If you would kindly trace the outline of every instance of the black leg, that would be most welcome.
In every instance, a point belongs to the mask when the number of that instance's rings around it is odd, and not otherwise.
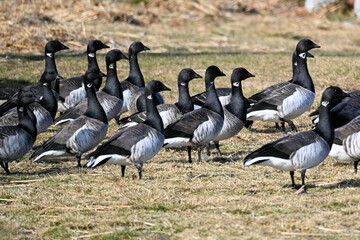
[[[203,160],[201,158],[202,146],[199,146],[198,149],[198,161],[200,162]]]
[[[76,155],[78,165],[76,166],[80,168],[82,167],[81,162],[81,155]]]
[[[188,157],[189,163],[192,163],[191,152],[192,149],[191,146],[188,146],[187,149],[188,153]]]
[[[287,134],[285,126],[285,124],[282,120],[281,125],[281,127],[284,134]]]
[[[357,174],[357,168],[359,161],[360,160],[356,160],[355,162],[354,160],[354,174]]]
[[[296,188],[296,185],[294,179],[294,171],[290,171],[290,174],[292,183],[292,187],[295,188]]]
[[[275,123],[275,127],[276,129],[280,129],[279,125],[276,121]]]
[[[4,169],[7,174],[10,174],[10,172],[8,168],[8,163],[3,163],[5,162],[1,161],[0,164],[3,169]]]
[[[219,141],[214,141],[214,144],[217,150],[218,156],[222,156],[221,149],[220,151]]]
[[[207,155],[210,156],[211,156],[210,148],[211,146],[210,142],[207,146]]]
[[[301,173],[302,186],[304,187],[304,192],[306,192],[305,179],[306,170],[302,170]]]
[[[124,178],[126,166],[121,165],[122,178],[123,176]]]
[[[142,179],[142,165],[138,167],[139,179],[139,180]]]
[[[287,122],[289,125],[292,131],[298,132],[297,128],[294,123],[290,120],[287,121]]]
[[[250,130],[251,130],[253,122],[254,121],[246,121],[245,123],[245,127]]]
[[[120,124],[120,114],[118,114],[115,116],[115,120],[119,126]]]

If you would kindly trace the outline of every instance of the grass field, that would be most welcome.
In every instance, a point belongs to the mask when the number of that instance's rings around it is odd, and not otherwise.
[[[145,165],[142,180],[133,179],[132,175],[137,173],[136,168],[128,166],[125,178],[121,178],[120,166],[104,166],[97,169],[78,169],[74,158],[50,163],[33,163],[28,160],[29,154],[19,161],[10,164],[11,176],[0,171],[0,239],[240,239],[325,239],[350,239],[360,238],[360,199],[360,175],[354,175],[352,165],[338,164],[334,159],[328,158],[322,164],[307,172],[308,194],[298,194],[291,188],[289,174],[266,167],[256,166],[244,169],[242,160],[247,154],[264,144],[283,136],[281,132],[276,131],[271,124],[255,123],[253,132],[244,128],[235,138],[220,142],[224,157],[215,157],[215,149],[212,156],[201,162],[187,163],[187,152],[171,150],[167,152],[163,150]],[[353,27],[345,26],[342,22],[311,18],[291,18],[257,15],[240,15],[234,20],[216,22],[204,19],[200,22],[190,23],[178,27],[156,24],[143,28],[123,24],[87,25],[96,38],[106,37],[123,38],[126,43],[139,39],[152,50],[139,56],[140,65],[147,82],[155,78],[162,81],[173,90],[164,94],[167,102],[175,102],[177,98],[177,74],[182,68],[190,67],[203,76],[208,65],[217,65],[227,76],[216,80],[216,86],[229,86],[232,69],[243,66],[257,76],[243,83],[244,94],[249,96],[269,85],[291,79],[291,55],[299,39],[306,37],[321,45],[321,49],[312,50],[315,59],[308,59],[309,70],[316,87],[316,101],[311,109],[318,107],[321,92],[330,85],[337,85],[346,90],[360,89],[360,27],[357,21]],[[8,87],[9,80],[35,82],[41,75],[44,64],[42,58],[36,55],[24,55],[16,54],[0,57],[0,82],[2,88]],[[87,65],[85,54],[71,53],[58,53],[57,64],[59,73],[66,78],[84,73]],[[312,128],[311,119],[305,114],[294,121],[301,132]],[[190,83],[191,95],[204,90],[204,80],[196,80]],[[118,78],[123,79],[128,75],[128,62],[122,61],[118,63]],[[58,129],[53,127],[49,131],[38,136],[36,146],[54,135]],[[99,67],[105,71],[104,50],[98,55]],[[119,128],[112,120],[108,136],[114,135]],[[296,174],[296,181],[300,183],[300,175]]]

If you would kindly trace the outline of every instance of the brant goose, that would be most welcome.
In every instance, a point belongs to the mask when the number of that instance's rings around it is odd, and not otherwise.
[[[165,128],[172,123],[178,120],[182,115],[186,113],[194,110],[193,104],[190,98],[189,90],[188,85],[190,81],[197,78],[201,78],[202,77],[193,70],[189,68],[184,68],[186,69],[181,70],[178,76],[179,102],[172,104],[162,104],[157,106],[157,109],[162,119]],[[142,112],[138,112],[126,118],[121,119],[120,123],[124,128],[135,125],[142,122],[146,120],[146,111]]]
[[[219,134],[212,141],[215,145],[219,156],[221,156],[221,152],[219,146],[219,141],[227,139],[232,137],[236,135],[243,127],[246,120],[247,106],[246,98],[243,95],[241,81],[245,80],[250,77],[255,77],[255,75],[251,74],[244,68],[237,68],[233,70],[231,77],[232,93],[230,98],[230,102],[223,107],[224,113],[224,123]]]
[[[62,79],[62,77],[58,74],[55,61],[55,53],[62,50],[69,49],[69,48],[57,40],[53,40],[48,42],[45,46],[45,68],[44,73],[47,72],[55,71],[57,75],[56,79]],[[15,103],[17,99],[17,93],[16,93],[0,106],[0,116],[4,115],[8,111],[12,109],[16,112],[16,105]],[[41,81],[35,83],[28,86],[27,87],[34,93],[36,97],[41,98],[43,89]]]
[[[37,134],[39,134],[46,131],[49,126],[53,123],[57,110],[57,102],[55,97],[51,88],[51,83],[56,79],[58,75],[56,71],[52,69],[44,72],[39,82],[41,83],[42,89],[40,100],[39,102],[35,102],[30,104],[28,108],[32,111],[36,118],[36,124]],[[0,117],[0,125],[16,125],[19,123],[18,118],[18,111],[14,111],[10,110],[5,116]],[[27,90],[32,88],[26,87]]]
[[[0,126],[0,163],[1,167],[5,170],[7,174],[10,174],[8,163],[21,157],[25,155],[29,151],[30,151],[35,141],[37,135],[36,128],[36,121],[34,116],[29,116],[29,112],[28,105],[38,100],[36,96],[29,90],[22,89],[18,92],[16,101],[19,120],[18,119],[19,124],[15,126]]]
[[[190,112],[185,114],[177,121],[169,125],[165,130],[165,141],[164,146],[165,148],[172,147],[187,146],[189,162],[192,163],[191,154],[191,146],[198,146],[198,158],[201,162],[201,154],[202,146],[213,140],[220,132],[224,122],[224,112],[220,102],[216,93],[214,82],[215,78],[219,76],[226,76],[217,66],[211,66],[207,68],[205,75],[206,90],[207,92],[206,101],[202,108]]]
[[[103,74],[101,72],[95,69],[89,69],[84,76],[84,83],[87,96],[88,99],[87,104],[88,107],[85,113],[80,117],[72,121],[58,133],[47,141],[41,146],[37,148],[30,158],[31,159],[35,158],[34,162],[44,157],[48,157],[71,154],[76,156],[78,162],[78,166],[81,167],[81,156],[84,152],[88,151],[98,145],[106,135],[108,127],[108,122],[104,111],[96,97],[95,87],[93,86],[93,82]]]
[[[108,52],[106,56],[107,76],[106,83],[103,89],[102,89],[96,93],[98,99],[106,114],[108,121],[115,117],[115,115],[119,113],[122,107],[123,103],[123,94],[120,83],[118,79],[117,74],[116,62],[122,59],[128,59],[119,49],[115,49]],[[77,118],[84,114],[87,108],[87,100],[85,100],[80,103],[67,111],[62,115],[55,120],[55,125],[59,125]]]
[[[146,87],[146,106],[147,116],[145,121],[135,126],[124,129],[119,132],[112,137],[105,143],[99,146],[94,152],[90,153],[87,157],[92,157],[86,166],[89,167],[96,167],[105,163],[121,165],[122,177],[124,177],[126,165],[134,165],[138,170],[140,180],[142,177],[142,167],[145,162],[155,156],[160,150],[164,142],[164,129],[163,124],[154,102],[154,96],[157,92],[171,90],[159,81],[153,80]]]
[[[59,94],[60,98],[58,102],[58,112],[64,112],[69,109],[73,107],[82,101],[86,99],[86,94],[84,86],[84,76],[74,77],[62,80],[59,84],[59,90],[60,90]],[[100,71],[97,61],[96,54],[97,51],[106,48],[110,48],[99,40],[91,40],[88,44],[87,48],[88,70],[95,71]],[[102,83],[102,76],[100,76],[94,80],[93,84],[96,91],[99,89]]]
[[[321,47],[308,39],[303,39],[298,43],[296,48],[297,60],[297,68],[293,77],[292,82],[288,82],[283,86],[271,92],[266,96],[251,106],[248,110],[247,119],[252,121],[257,120],[276,122],[287,122],[291,127],[291,129],[296,131],[296,127],[291,120],[299,116],[310,108],[315,98],[315,91],[312,79],[308,71],[306,57],[314,57],[308,51],[308,49],[317,48]]]
[[[307,169],[315,167],[325,160],[329,153],[334,140],[334,129],[331,121],[330,114],[329,103],[333,97],[340,93],[329,86],[323,93],[321,101],[321,106],[319,110],[319,114],[320,120],[317,126],[313,130],[289,135],[275,141],[267,144],[248,155],[244,160],[244,166],[248,166],[256,164],[273,167],[285,171],[289,171],[291,176],[292,186],[295,187],[294,175],[294,171],[301,171],[302,185],[305,186],[305,174]]]

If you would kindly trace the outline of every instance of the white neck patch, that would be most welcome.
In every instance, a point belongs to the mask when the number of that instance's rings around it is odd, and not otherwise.
[[[110,69],[114,69],[115,67],[115,63],[111,63],[109,66]]]
[[[322,106],[327,107],[329,103],[328,101],[322,101],[321,104]]]
[[[306,58],[306,53],[300,53],[299,56],[304,59]]]
[[[240,82],[235,82],[234,81],[233,86],[238,87],[240,86]]]
[[[51,58],[53,57],[53,54],[51,53],[46,53],[46,57],[47,56]]]
[[[88,83],[86,86],[89,88],[93,87],[92,86],[92,83]]]
[[[182,83],[184,82],[180,83],[181,86],[186,86],[186,83]]]
[[[212,81],[208,84],[213,85],[214,83],[214,81]]]
[[[47,86],[47,83],[43,83],[43,86]]]
[[[95,57],[95,53],[89,53],[88,56],[92,58]]]
[[[152,95],[150,95],[146,97],[149,99],[152,99]]]
[[[43,96],[42,96],[39,98],[40,102],[43,98]]]
[[[25,111],[24,110],[23,107],[20,107],[19,110],[21,112]]]
[[[299,64],[296,62],[294,62],[294,66],[297,66]]]

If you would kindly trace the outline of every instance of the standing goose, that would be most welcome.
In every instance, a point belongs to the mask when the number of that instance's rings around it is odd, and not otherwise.
[[[318,48],[320,47],[308,39],[303,39],[298,43],[296,48],[297,60],[297,69],[291,83],[290,82],[282,87],[277,89],[257,102],[248,109],[247,120],[258,120],[276,122],[286,122],[291,126],[292,130],[296,131],[296,127],[291,120],[299,116],[310,108],[315,98],[315,88],[311,77],[308,71],[306,57],[314,57],[306,50],[313,48]]]
[[[340,161],[353,162],[354,164],[354,173],[357,174],[357,168],[360,158],[360,116],[358,116],[345,125],[341,127],[335,129],[335,136],[334,143],[329,154],[329,156],[336,158]]]
[[[36,128],[36,121],[33,116],[29,116],[29,112],[28,105],[32,103],[37,100],[36,96],[29,90],[19,90],[17,101],[16,100],[19,120],[17,121],[20,123],[15,126],[0,126],[0,163],[1,167],[5,170],[7,174],[10,174],[8,163],[13,161],[25,155],[29,151],[30,151],[35,141],[37,135]]]
[[[57,110],[57,102],[55,97],[51,88],[51,83],[56,79],[58,75],[56,71],[51,69],[52,70],[46,70],[41,77],[40,81],[42,90],[40,100],[41,101],[32,103],[28,107],[30,111],[32,111],[36,118],[36,124],[37,134],[39,134],[46,131],[49,126],[53,123]],[[0,125],[16,125],[19,123],[18,119],[18,111],[11,111],[0,118]],[[28,86],[26,89],[30,89]]]
[[[224,120],[224,112],[216,93],[214,82],[215,78],[219,76],[226,76],[217,66],[211,66],[207,68],[205,75],[205,79],[207,95],[205,105],[201,108],[185,114],[177,121],[170,125],[165,130],[165,137],[166,137],[164,145],[165,148],[171,147],[188,146],[188,155],[189,161],[191,164],[191,146],[198,146],[198,158],[201,162],[201,154],[202,146],[209,143],[211,141],[220,133]]]
[[[223,107],[224,113],[224,123],[219,134],[211,141],[214,143],[220,157],[221,153],[219,146],[219,141],[227,139],[232,137],[236,135],[243,127],[246,121],[247,104],[246,99],[243,95],[241,83],[244,79],[245,80],[250,77],[255,77],[255,75],[251,74],[244,68],[237,68],[233,70],[231,77],[232,92],[230,102]]]
[[[197,78],[201,78],[202,77],[193,70],[189,68],[184,68],[186,69],[181,70],[178,76],[179,102],[172,104],[165,104],[157,105],[157,109],[162,119],[165,128],[172,123],[178,120],[182,115],[186,113],[194,110],[193,104],[190,98],[189,90],[188,85],[190,81]],[[126,128],[126,127],[133,126],[144,121],[145,121],[147,113],[146,111],[142,112],[138,112],[126,118],[121,119],[120,122],[121,125]]]
[[[58,111],[63,112],[73,107],[82,101],[86,99],[86,94],[84,86],[84,76],[74,77],[62,80],[59,84],[59,94],[60,98],[58,102]],[[110,48],[99,40],[91,40],[88,44],[87,48],[88,70],[95,71],[100,71],[97,61],[96,54],[97,51],[106,48]],[[96,91],[99,89],[102,83],[102,76],[100,76],[94,80],[93,84]]]
[[[35,158],[34,162],[44,157],[48,157],[71,154],[76,156],[78,162],[78,166],[81,167],[81,157],[84,152],[88,151],[98,145],[106,135],[108,127],[108,122],[104,111],[96,97],[95,87],[93,86],[93,82],[103,74],[99,71],[95,70],[87,70],[84,76],[84,83],[87,96],[88,99],[86,112],[82,116],[71,122],[54,136],[44,143],[41,147],[37,148],[30,158],[31,159]]]
[[[171,90],[159,81],[154,80],[148,83],[146,87],[146,106],[147,116],[144,122],[132,127],[127,128],[119,132],[108,140],[107,142],[101,145],[93,152],[87,156],[91,158],[86,167],[96,167],[105,163],[112,164],[117,164],[121,165],[122,177],[124,177],[126,165],[135,165],[139,173],[139,179],[142,179],[142,167],[145,162],[155,156],[160,150],[164,142],[164,129],[162,121],[153,100],[156,93],[162,91]]]
[[[50,72],[55,71],[57,75],[56,79],[62,79],[62,77],[58,74],[56,65],[55,60],[55,53],[62,50],[69,49],[69,48],[60,42],[56,40],[53,40],[48,42],[45,46],[45,55],[44,53],[45,61],[45,68],[44,73],[46,72]],[[10,98],[0,106],[0,116],[4,115],[8,111],[12,109],[16,112],[16,107],[17,93]],[[43,89],[42,86],[41,79],[37,82],[26,87],[29,89],[34,93],[37,98],[41,98]]]
[[[312,130],[289,135],[275,141],[267,144],[245,157],[244,166],[248,166],[256,164],[273,167],[285,171],[289,171],[291,176],[292,186],[295,187],[294,175],[294,171],[300,171],[301,173],[302,185],[305,186],[305,174],[307,169],[312,168],[320,164],[328,155],[334,140],[334,129],[331,121],[330,114],[329,103],[334,96],[337,96],[338,92],[332,88],[328,88],[323,93],[321,101],[321,106],[319,110],[319,114],[320,120],[317,126]]]
[[[96,93],[97,98],[99,101],[106,114],[108,121],[115,117],[116,114],[120,112],[123,104],[123,94],[122,90],[121,85],[118,79],[117,74],[116,62],[122,59],[128,59],[120,50],[115,49],[108,52],[106,56],[107,76],[106,83],[103,89],[102,89]],[[62,115],[56,119],[55,124],[56,125],[62,124],[69,121],[73,120],[79,117],[84,114],[87,108],[87,99],[67,111]]]

